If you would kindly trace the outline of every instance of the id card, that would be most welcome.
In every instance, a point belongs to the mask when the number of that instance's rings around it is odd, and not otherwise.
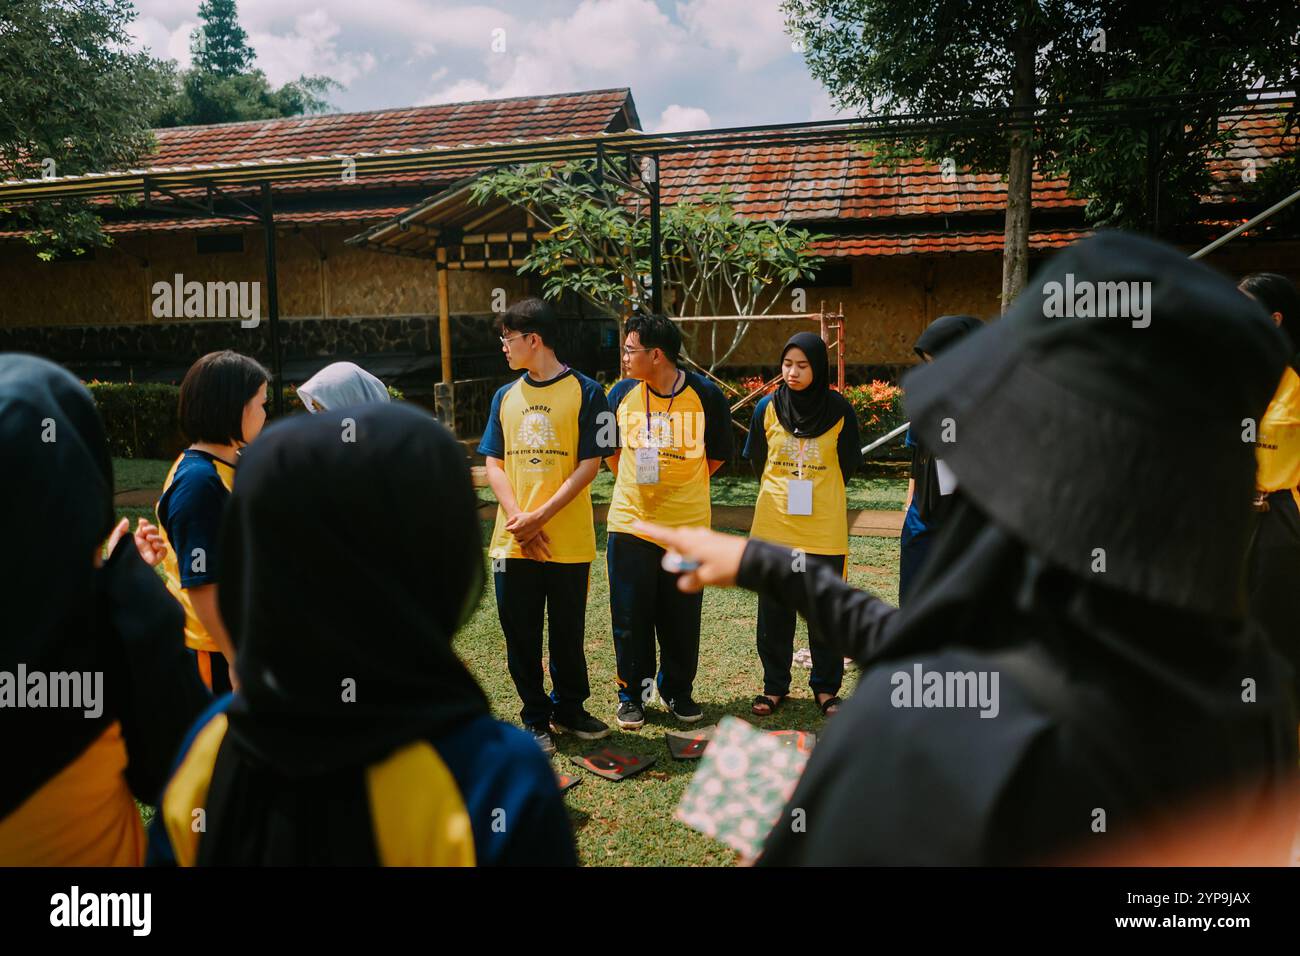
[[[813,512],[813,484],[811,480],[790,478],[787,484],[787,514],[797,516],[810,516]]]
[[[940,496],[946,496],[952,494],[957,488],[957,478],[953,471],[942,459],[934,459],[936,475],[938,480]]]
[[[636,480],[638,484],[657,484],[659,480],[659,449],[652,447],[635,448]]]

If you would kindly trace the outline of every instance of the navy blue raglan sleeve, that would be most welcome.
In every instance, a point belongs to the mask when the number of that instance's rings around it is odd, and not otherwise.
[[[697,375],[697,386],[701,391],[701,400],[705,407],[705,457],[710,460],[719,461],[726,461],[731,458],[733,451],[733,433],[730,407],[725,396],[718,387]]]
[[[469,816],[474,837],[477,866],[517,866],[524,865],[569,866],[578,864],[572,829],[552,765],[530,737],[518,729],[484,716],[463,728],[433,742],[456,781]]]
[[[217,583],[220,565],[220,533],[222,518],[229,494],[214,468],[194,466],[178,473],[168,491],[168,503],[164,526],[169,541],[175,552],[181,587],[187,589]]]
[[[619,451],[622,446],[622,437],[617,430],[617,414],[619,406],[627,395],[640,383],[636,379],[621,379],[612,386],[607,396],[608,405],[613,415],[614,424],[613,431],[613,446],[606,453],[607,457]]]
[[[767,408],[773,397],[769,395],[762,398],[756,405],[751,421],[748,436],[742,453],[743,457],[750,461],[756,474],[761,477],[764,470],[768,453],[765,424],[765,416]]]
[[[614,442],[614,430],[609,423],[611,418],[609,402],[600,383],[583,376],[581,405],[579,420],[578,461],[594,458],[603,458],[617,450],[617,446]]]
[[[846,485],[862,465],[861,441],[858,421],[856,412],[848,400],[843,400],[844,412],[843,425],[838,437],[837,450],[841,472]]]
[[[484,434],[477,449],[478,453],[484,456],[499,459],[505,459],[503,428],[500,419],[500,410],[502,401],[505,395],[514,383],[509,383],[500,388],[494,395],[491,403],[486,426]]]

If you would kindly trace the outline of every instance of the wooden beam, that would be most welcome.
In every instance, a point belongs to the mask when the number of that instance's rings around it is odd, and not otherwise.
[[[438,247],[436,255],[436,265],[439,318],[439,330],[442,383],[449,386],[452,382],[452,349],[449,300],[449,281],[446,248]]]

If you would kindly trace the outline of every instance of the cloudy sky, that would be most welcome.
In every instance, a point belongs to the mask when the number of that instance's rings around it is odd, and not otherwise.
[[[461,3],[454,0],[238,0],[238,11],[261,67],[276,85],[305,74],[324,73],[347,87],[330,98],[337,111],[349,111],[626,86],[630,86],[644,127],[653,132],[830,118],[836,115],[819,83],[812,79],[784,29],[778,0],[507,0],[495,3]],[[134,0],[139,16],[132,27],[138,42],[158,56],[189,65],[189,33],[197,24],[198,0]]]

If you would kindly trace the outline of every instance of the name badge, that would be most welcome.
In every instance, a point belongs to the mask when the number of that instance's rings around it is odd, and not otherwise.
[[[794,516],[810,516],[813,512],[813,484],[811,480],[790,478],[787,485],[787,514]]]
[[[935,463],[940,495],[945,496],[952,494],[956,490],[957,482],[956,475],[946,463],[940,459],[936,458]]]
[[[659,452],[658,448],[647,447],[635,448],[636,476],[637,484],[657,484],[659,480]]]

